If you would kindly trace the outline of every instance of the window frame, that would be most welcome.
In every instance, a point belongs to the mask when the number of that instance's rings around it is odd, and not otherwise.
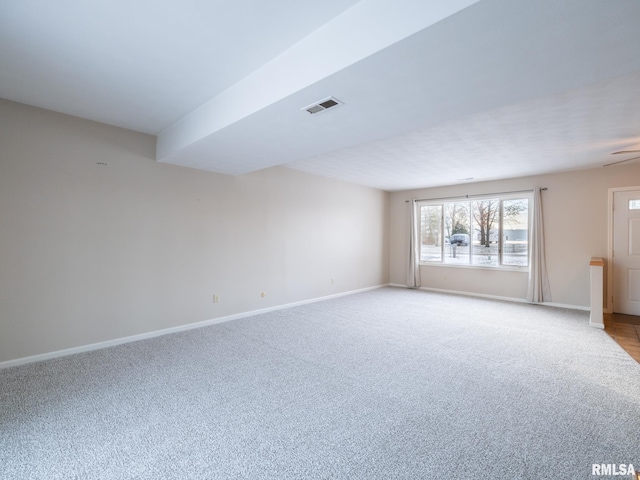
[[[417,231],[422,233],[422,217],[420,213],[423,206],[441,206],[440,233],[441,242],[440,249],[440,260],[422,260],[422,244],[420,239],[419,265],[424,266],[481,269],[508,271],[529,272],[531,257],[531,244],[533,197],[533,191],[526,191],[522,192],[474,195],[436,199],[419,200],[415,202],[417,226]],[[499,200],[498,237],[498,265],[485,265],[473,264],[473,255],[472,248],[470,248],[468,264],[449,263],[445,263],[445,218],[448,204],[457,203],[469,203],[470,246],[473,246],[474,228],[472,215],[473,201]],[[514,265],[503,265],[504,245],[504,202],[511,200],[523,200],[527,200],[527,264],[522,266]]]

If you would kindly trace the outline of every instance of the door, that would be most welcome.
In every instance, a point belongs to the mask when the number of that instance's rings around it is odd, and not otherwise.
[[[633,315],[640,315],[640,189],[614,192],[613,203],[613,308],[614,312]]]

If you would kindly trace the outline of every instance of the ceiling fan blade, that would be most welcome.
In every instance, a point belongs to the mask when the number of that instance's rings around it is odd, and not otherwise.
[[[613,152],[612,155],[621,154],[636,153],[640,153],[640,150],[629,150],[625,151],[621,151]]]
[[[605,167],[614,165],[630,161],[640,159],[640,156],[636,157],[635,157],[618,161],[610,163],[603,165]]]

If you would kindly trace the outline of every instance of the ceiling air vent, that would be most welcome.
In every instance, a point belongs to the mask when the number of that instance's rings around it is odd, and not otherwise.
[[[329,97],[317,102],[316,102],[300,110],[305,110],[311,114],[317,114],[338,106],[343,105],[343,102],[333,97]]]

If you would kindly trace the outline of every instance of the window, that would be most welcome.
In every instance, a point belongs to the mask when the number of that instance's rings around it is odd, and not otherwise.
[[[418,202],[420,225],[420,262],[424,264],[435,264],[506,268],[528,268],[529,250],[529,215],[530,195],[518,195],[498,195],[472,199],[465,198],[442,201],[424,201]]]
[[[421,207],[420,211],[421,227],[421,239],[422,251],[421,260],[430,261],[442,261],[442,205],[426,205]]]

